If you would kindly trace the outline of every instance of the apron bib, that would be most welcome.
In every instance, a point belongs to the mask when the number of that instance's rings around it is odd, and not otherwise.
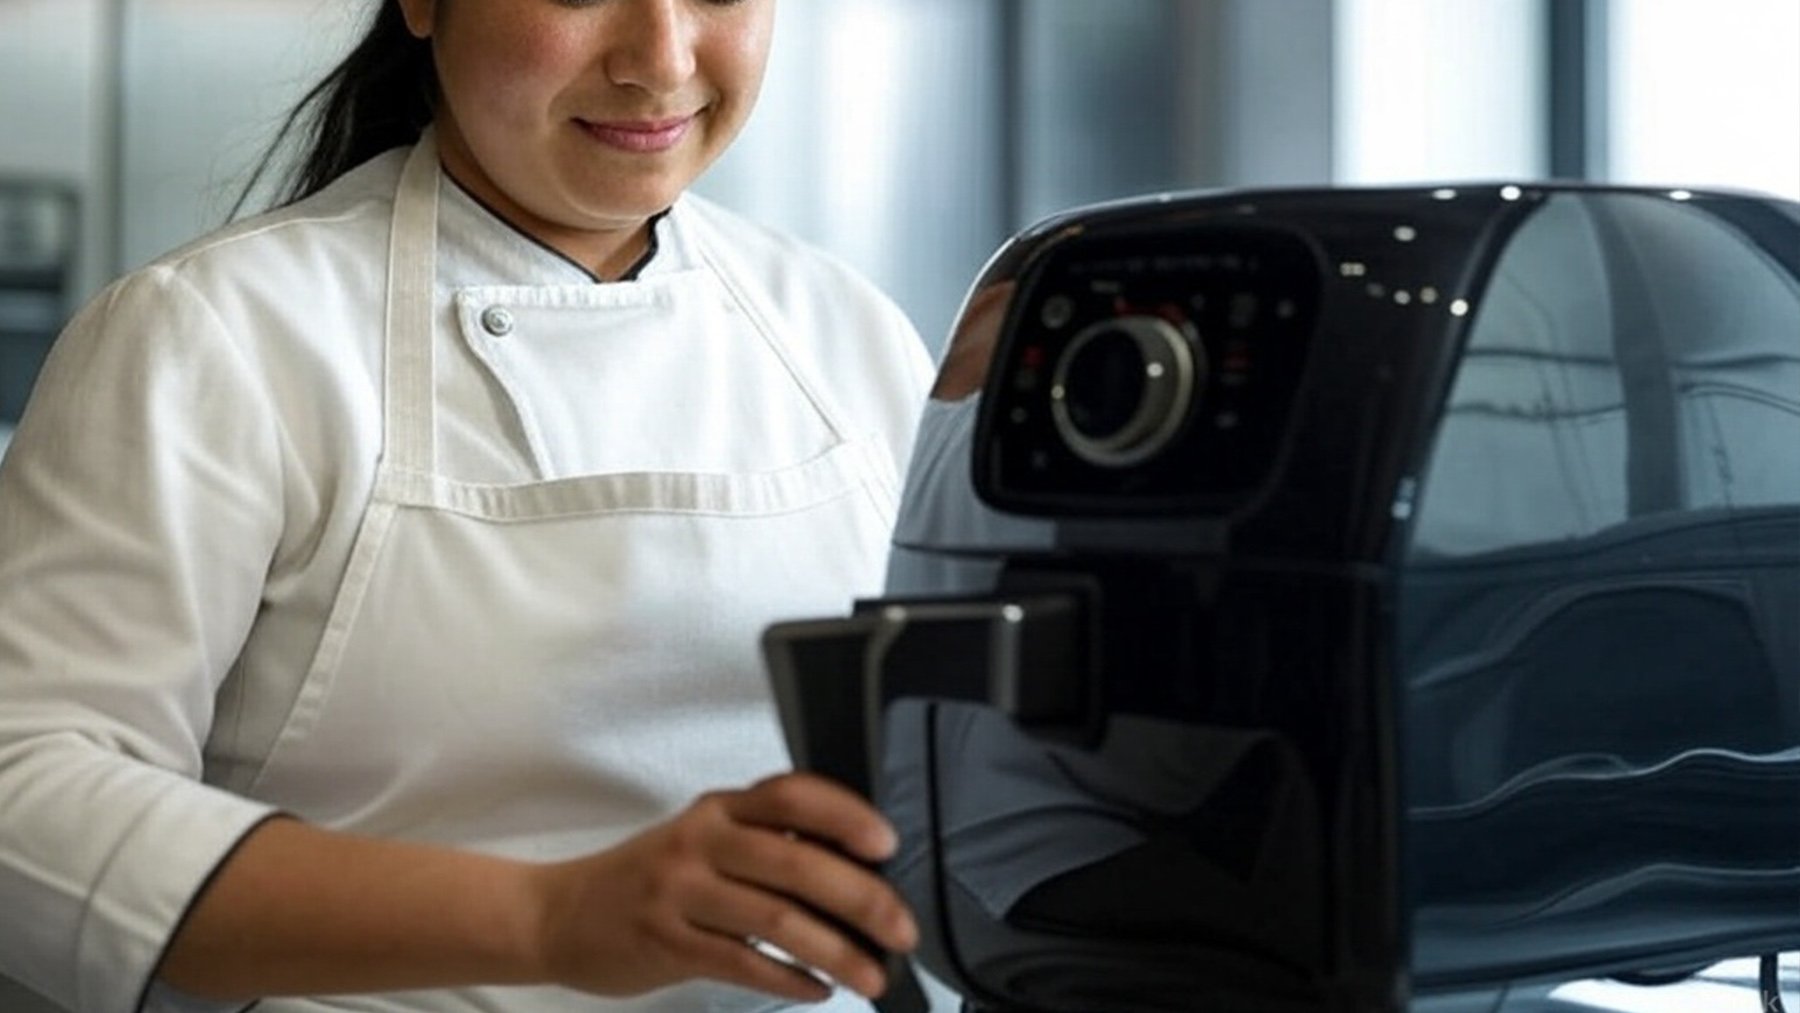
[[[429,136],[412,153],[397,193],[390,253],[384,451],[375,488],[315,659],[280,736],[247,792],[323,826],[538,860],[562,859],[602,849],[675,812],[703,791],[742,784],[790,767],[756,648],[762,628],[779,617],[847,611],[850,596],[878,586],[894,508],[893,489],[869,448],[851,441],[824,393],[796,368],[752,292],[697,245],[707,270],[677,273],[650,284],[592,286],[591,304],[566,290],[509,289],[509,341],[570,340],[571,321],[620,358],[604,364],[616,383],[700,328],[707,342],[756,342],[778,365],[781,384],[763,383],[754,408],[777,433],[803,426],[831,434],[819,452],[800,462],[742,472],[686,470],[678,433],[644,433],[645,446],[669,445],[676,466],[558,477],[521,485],[476,485],[441,475],[436,463],[433,326],[439,168]],[[264,1013],[517,1011],[521,1013],[760,1010],[782,1003],[730,987],[700,983],[620,1002],[554,989],[478,989],[338,999],[264,1001]],[[518,406],[528,441],[548,421]],[[862,1000],[842,992],[825,1008],[867,1010]],[[634,439],[627,418],[602,440]],[[556,452],[534,444],[541,468]]]

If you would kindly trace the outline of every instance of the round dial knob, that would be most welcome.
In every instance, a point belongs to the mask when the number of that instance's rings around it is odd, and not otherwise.
[[[1101,467],[1124,468],[1160,454],[1178,436],[1190,414],[1205,368],[1203,349],[1183,329],[1159,317],[1138,315],[1100,321],[1082,330],[1070,342],[1057,362],[1051,393],[1052,418],[1060,438],[1078,458]]]

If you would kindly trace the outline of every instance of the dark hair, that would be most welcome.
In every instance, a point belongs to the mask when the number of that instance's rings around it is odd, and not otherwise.
[[[392,0],[375,0],[376,9],[369,27],[359,44],[291,109],[231,209],[235,218],[290,146],[302,146],[298,156],[277,181],[274,205],[286,204],[317,193],[347,171],[388,149],[414,144],[433,117],[437,103],[438,85],[430,41],[412,36],[399,5]]]

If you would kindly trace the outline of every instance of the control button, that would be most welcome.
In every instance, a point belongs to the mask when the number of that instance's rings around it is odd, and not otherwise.
[[[480,314],[480,320],[483,328],[493,337],[504,337],[511,334],[515,327],[515,320],[513,314],[504,307],[495,305],[487,308]]]
[[[1067,296],[1052,296],[1043,304],[1041,318],[1044,326],[1052,330],[1061,329],[1069,323],[1074,314],[1074,304]]]
[[[1250,328],[1255,322],[1259,308],[1259,299],[1254,293],[1244,292],[1237,294],[1232,298],[1229,309],[1229,325],[1236,330],[1244,330]]]
[[[1204,351],[1196,337],[1159,317],[1138,315],[1097,322],[1076,335],[1058,361],[1050,394],[1052,421],[1064,447],[1089,464],[1109,468],[1124,468],[1155,456],[1176,440],[1205,381]]]

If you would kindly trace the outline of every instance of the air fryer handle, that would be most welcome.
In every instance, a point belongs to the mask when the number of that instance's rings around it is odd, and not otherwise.
[[[1028,729],[1051,735],[1088,728],[1095,713],[1083,605],[1073,594],[1036,594],[989,600],[872,602],[850,618],[780,623],[764,632],[763,647],[786,741],[796,766],[833,778],[872,798],[875,794],[872,773],[880,762],[882,714],[892,701],[909,698],[970,702],[995,707]]]
[[[983,703],[1006,714],[1025,729],[1047,732],[1086,724],[1092,713],[1082,603],[1072,594],[1038,594],[993,600],[950,602],[886,602],[873,607],[876,623],[864,657],[863,681],[873,720],[888,703],[907,697]]]
[[[881,768],[883,711],[893,700],[918,697],[974,702],[995,706],[1027,726],[1081,719],[1087,713],[1084,640],[1079,602],[1069,596],[1045,595],[990,601],[872,603],[848,619],[779,623],[763,635],[763,649],[785,738],[796,767],[833,778],[871,799],[876,797],[873,773]],[[878,1013],[927,1013],[929,1004],[908,960],[882,951],[849,929],[851,937],[885,964],[891,987],[875,1004]]]
[[[1042,596],[1000,601],[939,601],[935,603],[878,603],[849,618],[777,624],[763,634],[763,651],[787,746],[797,768],[825,775],[875,800],[875,778],[882,756],[882,715],[890,701],[919,696],[994,705],[1026,726],[1065,721],[1086,714],[1080,607],[1071,596]],[[909,961],[884,951],[848,927],[848,934],[885,965],[890,988],[875,1003],[878,1013],[927,1013],[930,1005]]]

